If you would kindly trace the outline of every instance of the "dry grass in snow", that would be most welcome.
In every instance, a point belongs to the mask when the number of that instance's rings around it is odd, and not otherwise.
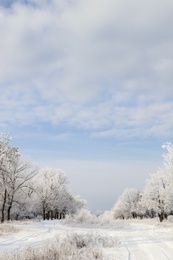
[[[75,233],[70,235],[63,239],[56,238],[56,241],[43,244],[43,246],[38,248],[28,248],[23,251],[15,253],[14,252],[1,255],[1,260],[89,260],[87,259],[94,260],[96,259],[101,260],[106,260],[102,253],[102,248],[106,248],[117,247],[119,246],[119,241],[113,237],[109,237],[105,235],[101,235],[93,232],[94,233],[79,234]]]
[[[12,225],[11,225],[7,224],[9,225],[5,224],[0,224],[0,236],[5,235],[3,234],[15,233],[20,232],[18,231],[20,230]]]

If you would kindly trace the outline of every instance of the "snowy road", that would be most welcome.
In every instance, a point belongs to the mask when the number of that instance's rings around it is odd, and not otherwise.
[[[108,248],[104,249],[105,255],[111,260],[168,260],[173,260],[173,224],[169,227],[150,225],[144,222],[132,223],[124,228],[115,230],[115,229],[110,230],[104,229],[93,229],[87,228],[69,227],[61,225],[59,221],[43,221],[39,222],[23,223],[14,222],[10,224],[20,229],[18,233],[7,234],[0,237],[0,252],[3,252],[11,250],[20,250],[29,246],[35,247],[40,246],[46,241],[54,239],[56,235],[63,237],[68,234],[75,233],[80,233],[84,234],[92,231],[109,236],[114,236],[118,238],[121,243],[119,248]]]
[[[117,231],[116,234],[119,239],[122,243],[121,248],[120,246],[121,258],[119,259],[138,260],[173,260],[173,228],[157,227],[153,225],[141,224],[131,224],[129,230],[125,230]]]

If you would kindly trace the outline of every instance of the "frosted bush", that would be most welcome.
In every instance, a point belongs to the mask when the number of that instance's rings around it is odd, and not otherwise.
[[[77,219],[75,220],[79,223],[83,223],[89,220],[91,221],[93,217],[91,213],[89,213],[91,212],[85,209],[83,209],[79,211],[75,218]]]
[[[66,237],[66,238],[60,240],[58,236],[55,241],[51,243],[45,243],[42,247],[36,248],[28,248],[21,252],[15,253],[11,253],[0,255],[0,260],[90,260],[96,260],[94,259],[103,260],[107,259],[102,255],[102,248],[107,247],[116,247],[119,245],[119,241],[115,238],[104,235],[100,235],[100,234],[96,232],[91,232],[93,233],[79,234],[75,233]]]
[[[103,227],[104,228],[111,228],[117,229],[125,227],[123,226],[127,226],[130,224],[127,222],[122,221],[124,220],[117,220],[113,219],[113,215],[112,212],[105,212],[104,214],[97,216],[90,213],[91,212],[85,209],[81,209],[76,215],[71,216],[67,216],[66,219],[61,222],[63,225],[63,223],[69,225],[75,226],[79,226],[97,228]]]
[[[168,219],[169,222],[173,222],[173,215],[169,215],[167,219]]]
[[[87,259],[93,260],[97,259],[100,260],[104,259],[102,253],[100,249],[94,248],[92,250],[88,248],[83,248],[79,249],[74,247],[69,248],[69,246],[67,246],[61,245],[60,251],[57,250],[57,248],[49,246],[45,246],[44,250],[38,250],[31,248],[29,248],[21,253],[15,253],[17,254],[11,253],[2,255],[0,259],[3,260],[89,260]]]
[[[19,229],[11,225],[8,225],[0,224],[0,235],[3,235],[7,233],[15,233],[19,232]]]
[[[106,235],[101,234],[98,232],[93,232],[91,233],[87,233],[84,235],[79,234],[75,233],[67,238],[67,241],[72,245],[76,245],[74,246],[80,249],[80,248],[89,247],[89,248],[98,247],[104,248],[109,247],[115,247],[119,245],[119,241],[117,238],[108,236],[105,234]]]

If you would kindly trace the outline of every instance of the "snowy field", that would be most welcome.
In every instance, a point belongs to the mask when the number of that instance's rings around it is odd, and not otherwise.
[[[4,252],[6,254],[9,250],[11,251],[20,252],[28,247],[39,248],[45,246],[45,242],[53,242],[56,238],[63,239],[68,236],[76,233],[85,236],[89,233],[100,235],[105,237],[108,239],[109,237],[116,238],[117,242],[116,246],[109,246],[103,248],[104,259],[115,260],[113,259],[126,260],[160,260],[173,259],[173,224],[168,222],[160,224],[158,222],[146,221],[124,221],[124,228],[121,221],[120,227],[110,229],[96,228],[72,227],[63,225],[60,221],[54,220],[52,221],[33,221],[13,222],[9,224],[4,224],[4,231],[1,227],[0,235],[0,259],[5,260]]]

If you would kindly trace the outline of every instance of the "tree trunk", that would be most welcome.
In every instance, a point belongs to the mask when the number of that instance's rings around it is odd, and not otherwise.
[[[7,220],[10,221],[11,217],[11,212],[12,204],[8,207],[7,216]]]
[[[43,220],[47,219],[46,218],[45,207],[43,205]]]
[[[53,220],[53,211],[52,209],[50,213],[52,214],[50,214],[51,216],[51,220]]]
[[[5,189],[4,196],[4,198],[2,208],[2,212],[1,223],[3,223],[5,219],[5,215],[4,210],[5,212],[5,207],[7,196],[7,189]]]
[[[49,220],[50,218],[50,212],[49,210],[46,214],[46,219]]]
[[[14,195],[13,197],[12,195],[11,200],[9,203],[8,209],[7,212],[7,220],[10,221],[11,217],[11,210],[13,202]]]
[[[158,214],[160,222],[162,222],[164,219],[164,213],[162,212],[159,214]]]

